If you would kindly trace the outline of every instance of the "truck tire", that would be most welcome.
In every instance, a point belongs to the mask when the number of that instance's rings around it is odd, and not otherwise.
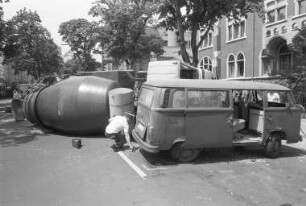
[[[267,142],[265,148],[265,155],[270,158],[276,158],[280,156],[281,152],[281,139],[279,135],[277,134],[273,134],[269,140]]]
[[[171,155],[173,159],[179,162],[190,162],[196,159],[200,153],[200,149],[196,148],[184,148],[184,143],[178,143],[174,145],[171,150]]]

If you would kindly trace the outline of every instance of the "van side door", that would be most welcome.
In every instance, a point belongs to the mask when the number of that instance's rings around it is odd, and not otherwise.
[[[292,96],[289,91],[267,91],[265,97],[266,95],[266,106],[264,110],[264,127],[265,137],[269,134],[266,132],[277,131],[281,131],[285,132],[287,141],[289,143],[294,143],[298,142],[299,138],[300,129],[301,115],[301,111],[296,107]]]
[[[204,90],[188,89],[187,92],[187,97],[186,122],[186,144],[190,147],[224,147],[232,145],[232,126],[231,122],[233,115],[233,109],[230,105],[230,92],[225,90]]]

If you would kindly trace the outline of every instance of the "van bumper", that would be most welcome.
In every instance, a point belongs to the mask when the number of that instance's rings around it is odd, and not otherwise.
[[[154,146],[142,140],[137,133],[133,130],[132,133],[133,137],[140,146],[143,149],[147,152],[152,153],[158,153],[160,151],[158,146]]]

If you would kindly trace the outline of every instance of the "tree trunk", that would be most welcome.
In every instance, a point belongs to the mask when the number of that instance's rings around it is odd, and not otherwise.
[[[175,8],[177,15],[177,19],[176,17],[177,23],[177,24],[179,35],[180,53],[182,57],[183,61],[189,64],[190,64],[190,58],[188,53],[187,52],[185,43],[184,34],[184,30],[182,24],[182,17],[180,9],[178,2],[178,0],[176,0],[175,3]]]
[[[197,39],[197,34],[198,30],[196,26],[194,25],[192,26],[191,35],[191,42],[192,54],[193,58],[192,65],[195,67],[197,67],[198,63],[198,54]]]

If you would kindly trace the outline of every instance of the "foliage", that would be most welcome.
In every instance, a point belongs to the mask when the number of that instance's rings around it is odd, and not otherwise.
[[[288,73],[284,73],[280,74],[280,79],[278,83],[288,87],[292,90],[296,100],[300,103],[304,102],[303,96],[305,92],[306,76],[306,27],[302,27],[292,40],[292,44],[290,45],[293,50],[295,54],[295,61],[294,70]]]
[[[95,49],[100,33],[100,29],[96,22],[89,22],[85,19],[74,19],[69,21],[65,22],[60,25],[59,32],[62,36],[62,40],[67,43],[70,47],[72,52],[74,53],[74,57],[77,58],[83,70],[87,71],[91,71],[96,70],[96,65],[97,65],[96,61],[92,57],[92,53],[100,51]]]
[[[1,5],[0,8],[0,53],[3,49],[5,39],[4,37],[5,21],[3,19],[3,9]],[[9,2],[9,0],[0,0],[0,4]]]
[[[63,61],[60,55],[60,50],[51,37],[49,32],[45,28],[40,25],[41,21],[39,16],[37,13],[30,10],[23,9],[23,10],[18,11],[16,16],[6,22],[7,25],[5,29],[5,37],[6,41],[4,47],[5,60],[12,63],[12,65],[16,72],[21,71],[26,71],[30,74],[37,78],[43,74],[47,74],[55,72],[59,72],[59,70],[62,65]]]
[[[65,60],[65,67],[64,65],[65,73],[67,73],[72,74],[82,70],[82,67],[78,60],[74,58],[70,59],[69,58],[66,62]]]
[[[207,36],[209,31],[213,30],[215,23],[223,17],[233,18],[239,21],[239,17],[246,16],[249,12],[253,12],[255,11],[259,13],[262,18],[263,14],[263,0],[162,0],[163,4],[160,9],[160,19],[161,21],[160,26],[164,26],[168,29],[177,29],[179,35],[180,51],[183,61],[197,66],[198,62],[198,51],[203,41]],[[192,57],[187,53],[185,43],[185,38],[184,34],[187,30],[191,31],[191,39]],[[204,32],[198,38],[198,31],[203,29]]]
[[[115,64],[120,65],[124,60],[133,70],[133,65],[136,60],[144,58],[149,58],[151,53],[154,52],[157,56],[163,53],[161,41],[157,41],[156,37],[146,35],[145,31],[147,23],[151,20],[152,15],[157,11],[159,5],[154,2],[156,1],[140,0],[100,0],[90,9],[90,14],[100,18],[99,23],[102,27],[103,32],[100,36],[100,45],[104,53],[113,59]]]
[[[298,62],[301,64],[296,66],[302,66],[306,67],[306,26],[302,27],[304,28],[299,29],[299,31],[294,37],[292,40],[292,45],[291,45],[295,52],[298,59]],[[306,71],[306,68],[304,68],[305,69]]]

